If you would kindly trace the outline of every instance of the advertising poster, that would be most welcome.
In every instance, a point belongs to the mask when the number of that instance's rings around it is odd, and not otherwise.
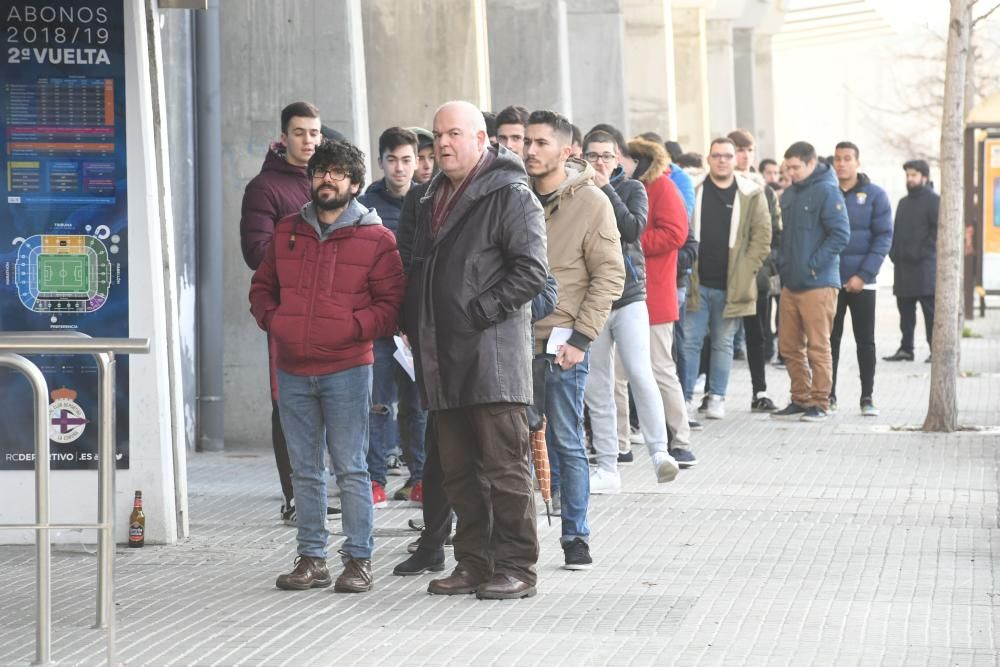
[[[0,285],[0,331],[79,331],[95,337],[128,337],[128,235],[127,222],[123,0],[80,0],[58,3],[0,2],[3,42],[0,88],[0,259],[4,279]],[[33,356],[49,384],[49,429],[52,469],[92,469],[97,465],[97,369],[92,357],[84,356]],[[31,385],[17,372],[0,368],[0,470],[26,470],[34,467]],[[128,357],[118,357],[116,391],[118,467],[128,467]]]

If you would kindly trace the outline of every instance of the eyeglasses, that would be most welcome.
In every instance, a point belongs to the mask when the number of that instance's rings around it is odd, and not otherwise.
[[[593,152],[585,153],[585,157],[589,162],[594,163],[598,161],[598,160],[602,161],[606,164],[610,164],[616,159],[616,155],[608,153],[600,154]]]
[[[712,153],[708,156],[712,159],[719,160],[731,160],[735,159],[735,154],[728,154]]]
[[[329,176],[332,181],[336,182],[340,182],[348,178],[348,174],[341,169],[333,168],[326,169],[314,169],[311,174],[312,178],[322,180]]]

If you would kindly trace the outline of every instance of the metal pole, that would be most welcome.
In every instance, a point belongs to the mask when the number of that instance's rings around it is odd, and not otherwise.
[[[97,364],[98,398],[98,509],[98,590],[95,628],[106,628],[109,624],[110,603],[112,594],[109,584],[114,554],[114,539],[110,529],[113,522],[114,497],[112,484],[114,476],[113,425],[109,423],[110,410],[113,405],[113,396],[109,398],[109,375],[114,375],[111,371],[112,358],[111,354],[93,354]],[[113,387],[113,378],[110,385]]]
[[[0,352],[0,366],[5,366],[21,372],[32,386],[34,402],[35,468],[36,575],[37,596],[36,605],[36,651],[34,664],[44,665],[49,663],[51,650],[51,555],[49,529],[49,466],[50,456],[48,424],[48,395],[47,382],[38,367],[21,355],[8,352]]]
[[[196,13],[197,149],[198,187],[197,194],[199,242],[198,247],[198,318],[199,348],[197,356],[200,361],[198,426],[200,431],[198,444],[201,451],[220,451],[224,446],[223,363],[223,264],[220,258],[224,256],[223,239],[222,129],[219,6],[218,0],[208,0],[208,9]]]

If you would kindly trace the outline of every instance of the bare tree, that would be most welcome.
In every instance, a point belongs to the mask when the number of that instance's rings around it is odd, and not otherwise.
[[[969,57],[973,0],[950,0],[943,106],[940,159],[941,183],[941,198],[938,228],[934,326],[929,406],[923,426],[924,431],[950,432],[958,428],[957,379],[959,367],[962,316],[961,309],[962,254],[964,227],[963,164],[963,140],[966,96],[966,76]]]

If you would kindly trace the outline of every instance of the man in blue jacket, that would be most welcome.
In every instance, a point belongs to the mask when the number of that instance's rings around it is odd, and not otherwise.
[[[876,276],[890,248],[893,234],[891,210],[888,198],[884,190],[871,182],[867,175],[859,172],[859,149],[855,144],[845,141],[835,145],[834,168],[845,203],[850,225],[850,239],[840,258],[840,274],[842,286],[839,292],[831,339],[833,366],[833,381],[830,398],[830,409],[837,409],[836,387],[840,345],[846,312],[850,308],[861,383],[860,408],[863,416],[876,416],[880,413],[873,403],[873,389],[876,360],[876,350],[874,337],[877,287]]]
[[[814,147],[806,142],[795,142],[784,154],[787,171],[792,184],[781,196],[783,230],[779,260],[779,273],[783,287],[780,302],[779,350],[785,361],[791,382],[791,401],[787,407],[771,414],[773,418],[818,422],[826,419],[832,387],[832,360],[830,338],[838,294],[841,285],[839,256],[850,238],[849,223],[845,205],[832,169],[818,161]]]

